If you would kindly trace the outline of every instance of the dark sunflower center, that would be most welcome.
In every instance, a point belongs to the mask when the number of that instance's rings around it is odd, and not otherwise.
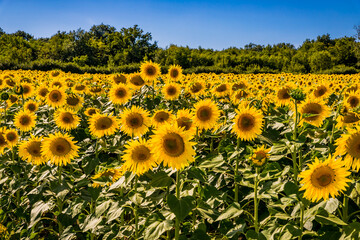
[[[348,113],[344,116],[343,121],[345,123],[354,123],[360,120],[356,115],[355,113]]]
[[[262,159],[266,158],[266,153],[262,152],[256,152],[256,157],[255,158],[260,161],[260,160],[264,160]]]
[[[132,159],[136,160],[134,161],[138,161],[142,162],[145,161],[149,159],[151,155],[150,151],[146,146],[142,145],[138,146],[132,151]]]
[[[117,76],[113,76],[115,77],[113,78],[115,83],[117,84],[122,83],[124,83],[125,85],[126,81],[126,77],[123,75],[115,75]]]
[[[311,176],[311,181],[314,186],[318,188],[322,188],[327,186],[333,182],[335,177],[335,173],[333,169],[328,166],[322,166],[316,169],[315,169]]]
[[[6,144],[6,141],[5,137],[1,134],[0,135],[0,147],[3,146],[7,145]]]
[[[154,76],[156,74],[156,70],[154,66],[148,66],[146,69],[146,74],[149,76]]]
[[[159,112],[155,115],[155,119],[156,121],[161,123],[168,120],[170,116],[168,116],[170,115],[166,112],[161,111],[163,112]]]
[[[34,112],[36,109],[36,105],[32,103],[31,103],[27,105],[27,109],[32,112]]]
[[[278,98],[281,100],[286,99],[284,100],[289,99],[290,99],[289,88],[286,88],[279,90],[278,94]]]
[[[141,86],[145,83],[143,79],[138,75],[134,76],[133,76],[130,81],[130,82],[136,86]]]
[[[40,96],[45,97],[49,91],[45,88],[44,88],[40,90],[39,93]]]
[[[207,106],[203,106],[199,108],[197,112],[197,118],[202,121],[207,121],[211,119],[212,115],[212,111],[210,107]]]
[[[190,87],[190,90],[192,93],[196,93],[202,90],[202,85],[199,83],[195,83]]]
[[[173,78],[177,78],[179,74],[179,73],[178,69],[172,69],[170,72],[170,77]]]
[[[9,79],[7,79],[6,82],[7,85],[11,87],[15,86],[15,82],[13,80]]]
[[[304,106],[303,110],[303,114],[308,114],[313,116],[305,117],[303,118],[308,121],[313,121],[318,119],[319,118],[319,114],[322,112],[322,108],[320,104],[316,103],[310,103],[305,106]]]
[[[356,133],[350,137],[346,142],[346,149],[349,154],[354,158],[360,158],[360,133]]]
[[[122,98],[126,96],[126,90],[122,88],[118,89],[117,90],[115,94],[117,96],[115,97]]]
[[[89,109],[87,113],[89,114],[87,115],[91,115],[90,116],[96,113],[96,110],[94,109]]]
[[[71,146],[69,142],[65,139],[63,138],[59,138],[55,140],[54,140],[52,145],[54,146],[51,149],[53,154],[59,156],[63,156],[67,154],[71,151]]]
[[[94,93],[98,93],[102,91],[102,88],[98,87],[92,87],[90,90],[90,92]]]
[[[26,94],[30,92],[30,87],[26,85],[24,86],[23,87],[23,94]]]
[[[359,99],[356,97],[350,97],[348,100],[348,102],[352,108],[357,107],[359,104]]]
[[[71,97],[67,97],[66,101],[68,105],[72,106],[76,106],[80,101],[80,99],[78,97],[74,96],[69,96]]]
[[[33,141],[28,147],[27,150],[30,155],[37,157],[41,157],[41,142],[37,141]]]
[[[103,117],[99,118],[96,122],[95,126],[97,130],[103,130],[107,129],[111,127],[113,123],[112,119],[111,119],[107,117]]]
[[[69,124],[73,122],[74,120],[74,118],[72,114],[68,112],[64,113],[63,113],[62,117],[62,121],[67,124]]]
[[[6,137],[9,142],[10,140],[10,142],[15,140],[16,138],[16,134],[12,132],[11,132],[7,134],[6,133]]]
[[[52,86],[58,87],[62,87],[62,84],[60,82],[56,82],[52,84],[54,85]]]
[[[171,96],[176,94],[177,91],[176,88],[171,86],[172,87],[167,88],[167,94]]]
[[[321,97],[322,96],[327,92],[327,88],[323,86],[321,87],[319,87],[314,93],[315,96],[317,97]]]
[[[51,101],[53,102],[57,102],[60,101],[61,97],[61,93],[59,91],[55,90],[54,90],[52,91],[51,91],[49,96]]]
[[[26,126],[30,124],[31,120],[29,116],[22,116],[19,121],[21,125]]]
[[[79,85],[75,86],[75,90],[81,91],[85,89],[86,86],[81,84],[82,85]]]
[[[128,126],[131,128],[135,129],[141,127],[143,124],[143,118],[141,114],[137,113],[132,113],[127,117],[126,121]]]
[[[221,93],[226,91],[227,89],[227,88],[226,84],[224,84],[220,85],[220,86],[216,88],[216,92],[217,92]]]
[[[171,156],[172,157],[178,157],[182,155],[185,151],[185,144],[183,139],[179,134],[175,133],[169,133],[163,137],[163,147],[167,155]]]
[[[191,128],[192,124],[191,119],[190,119],[186,117],[181,117],[177,119],[177,123],[179,127],[184,127],[185,130],[189,130]]]
[[[241,130],[248,131],[252,129],[255,125],[255,120],[254,116],[253,116],[249,114],[245,114],[241,116],[238,121],[238,126]]]
[[[11,95],[9,99],[11,103],[15,103],[18,99],[16,96],[12,95]]]

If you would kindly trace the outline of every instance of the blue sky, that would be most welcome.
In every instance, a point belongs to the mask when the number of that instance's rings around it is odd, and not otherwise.
[[[355,35],[354,25],[360,25],[360,0],[326,1],[307,0],[269,1],[237,1],[225,0],[221,1],[207,0],[190,1],[192,0],[174,1],[159,0],[121,1],[108,0],[98,1],[90,0],[86,1],[66,0],[57,1],[13,0],[0,0],[0,26],[4,31],[11,33],[21,29],[37,37],[49,37],[59,31],[67,31],[81,28],[87,30],[93,25],[102,23],[111,25],[119,29],[123,27],[130,27],[136,24],[146,32],[150,32],[161,48],[174,44],[196,48],[200,46],[204,48],[222,49],[234,46],[241,47],[250,42],[263,45],[284,42],[299,46],[306,38],[313,39],[320,35],[329,33],[332,38]]]

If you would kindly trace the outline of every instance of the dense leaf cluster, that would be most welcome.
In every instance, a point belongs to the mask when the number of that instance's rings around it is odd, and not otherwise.
[[[318,36],[316,40],[305,40],[302,45],[297,48],[293,45],[288,43],[282,43],[264,46],[251,43],[246,45],[242,48],[231,47],[220,51],[211,49],[183,47],[184,46],[171,45],[165,49],[158,47],[157,42],[152,42],[152,33],[146,33],[136,25],[118,30],[110,25],[101,24],[92,26],[88,32],[82,29],[68,32],[58,32],[49,38],[35,38],[22,30],[11,34],[5,33],[0,27],[0,69],[26,69],[43,70],[60,69],[67,71],[82,73],[86,72],[97,73],[124,72],[128,73],[133,72],[139,67],[139,63],[145,60],[153,60],[166,67],[172,64],[178,64],[185,68],[185,73],[213,72],[218,73],[275,73],[286,72],[309,73],[357,73],[360,68],[360,43],[356,41],[359,37],[346,37],[331,39],[329,34]]]

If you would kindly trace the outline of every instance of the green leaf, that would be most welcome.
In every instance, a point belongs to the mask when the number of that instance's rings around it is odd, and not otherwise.
[[[170,186],[172,182],[172,178],[168,176],[169,175],[164,172],[159,172],[154,175],[149,184],[153,187],[166,187]]]
[[[151,225],[146,228],[145,233],[144,235],[145,239],[160,239],[160,236],[165,232],[173,228],[173,221],[169,220],[165,220],[161,222],[159,221],[153,222]]]
[[[214,158],[209,160],[207,160],[203,162],[199,165],[199,168],[213,168],[222,166],[225,163],[222,155],[219,155]]]
[[[266,237],[261,233],[257,233],[253,230],[252,229],[246,232],[246,239],[249,240],[266,240]]]
[[[326,225],[344,225],[342,226],[348,225],[340,219],[334,215],[332,214],[328,214],[328,216],[317,215],[315,216],[315,220],[320,223]]]
[[[172,212],[173,212],[180,221],[183,221],[185,218],[190,212],[194,207],[196,205],[192,202],[194,201],[193,197],[188,196],[184,197],[179,200],[176,196],[172,195],[168,195],[167,200],[167,202],[171,211]]]
[[[232,238],[240,233],[243,233],[246,226],[246,224],[244,223],[242,224],[240,224],[231,229],[226,234],[227,237]]]
[[[215,220],[217,221],[221,221],[221,220],[234,218],[241,215],[243,212],[243,210],[241,208],[239,203],[232,203],[225,211],[220,214],[220,216]]]
[[[50,203],[46,203],[42,201],[38,201],[40,202],[36,202],[33,207],[30,214],[30,223],[29,228],[30,228],[40,220],[41,214],[49,210],[53,207],[53,203],[49,202]]]

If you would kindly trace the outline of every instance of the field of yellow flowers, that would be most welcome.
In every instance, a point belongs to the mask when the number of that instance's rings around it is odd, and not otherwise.
[[[142,64],[139,72],[131,74],[75,74],[58,71],[0,71],[0,239],[145,239],[328,239],[358,239],[360,235],[360,114],[360,75],[330,75],[258,74],[239,75],[231,74],[199,74],[183,75],[181,66],[173,65],[162,75],[159,65],[149,61]]]

